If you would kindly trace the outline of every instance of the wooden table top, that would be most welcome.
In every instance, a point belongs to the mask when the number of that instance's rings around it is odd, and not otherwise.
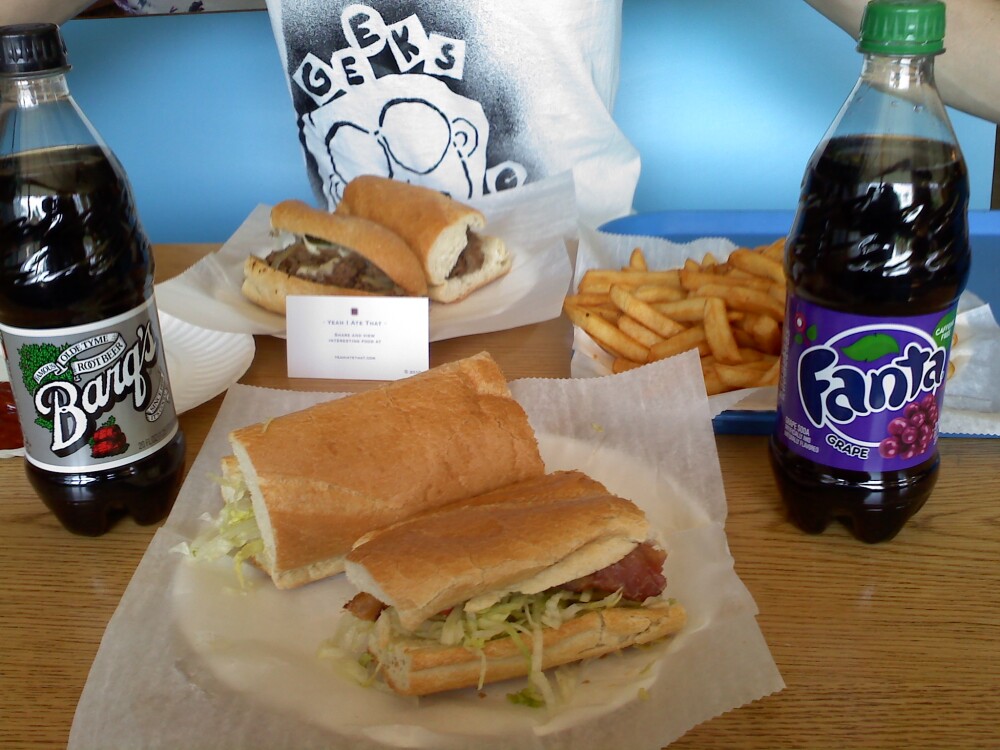
[[[938,486],[927,504],[893,542],[870,547],[854,540],[838,525],[819,537],[802,534],[783,519],[762,436],[718,436],[717,444],[729,505],[727,535],[738,573],[759,605],[759,623],[787,687],[782,692],[698,726],[671,746],[675,748],[1000,748],[1000,444],[990,439],[946,439],[941,442],[942,466]],[[29,488],[20,459],[0,460],[0,748],[65,748],[76,705],[106,626],[156,529],[124,520],[102,538],[77,537],[63,530]],[[488,349],[509,377],[568,377],[571,329],[562,319],[508,331],[438,342],[431,346],[432,366]],[[260,386],[335,391],[366,387],[361,382],[290,380],[286,377],[284,340],[257,336],[257,356],[241,382]],[[191,466],[222,401],[221,395],[181,416]],[[215,247],[207,245],[157,246],[157,279],[169,278]]]

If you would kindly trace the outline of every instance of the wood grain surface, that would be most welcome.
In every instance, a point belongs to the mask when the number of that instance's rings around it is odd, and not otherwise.
[[[941,442],[942,468],[937,488],[927,504],[893,542],[872,546],[858,543],[839,525],[816,537],[803,534],[784,521],[762,437],[718,436],[717,444],[729,505],[727,534],[738,572],[757,602],[761,627],[787,686],[784,691],[698,726],[671,746],[675,748],[1000,748],[1000,442],[988,439],[946,439]],[[106,626],[155,530],[124,520],[102,538],[80,538],[63,530],[30,489],[19,458],[0,460],[0,748],[65,748],[75,708]],[[430,353],[433,365],[481,351],[490,350],[509,377],[568,377],[571,334],[569,323],[562,319],[508,331],[435,343]],[[352,390],[369,384],[287,379],[283,339],[258,336],[256,359],[241,383],[308,390]],[[221,395],[181,416],[190,467],[221,403]],[[215,246],[171,245],[156,248],[159,280],[181,271]]]

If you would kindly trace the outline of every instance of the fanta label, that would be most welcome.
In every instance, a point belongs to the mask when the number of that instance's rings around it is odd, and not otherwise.
[[[792,452],[822,465],[841,469],[877,472],[908,469],[925,461],[934,453],[956,315],[955,307],[931,314],[900,318],[879,318],[834,311],[789,295],[785,321],[782,371],[779,387],[777,437]]]

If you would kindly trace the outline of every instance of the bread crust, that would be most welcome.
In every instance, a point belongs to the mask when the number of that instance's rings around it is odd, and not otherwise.
[[[501,591],[536,576],[575,555],[572,578],[592,573],[622,558],[622,552],[645,540],[650,528],[643,512],[631,501],[612,495],[599,483],[573,471],[538,478],[409,519],[377,533],[348,553],[346,572],[358,588],[395,607],[404,627],[413,629],[433,614],[488,592]]]
[[[287,572],[344,556],[361,535],[422,511],[544,473],[544,468],[533,432],[523,409],[511,396],[502,372],[489,354],[483,353],[405,379],[229,433],[230,441],[254,497],[254,507],[266,546],[273,549],[272,576],[276,581]],[[287,581],[289,586],[315,580],[317,576]]]
[[[422,513],[421,518],[428,518],[440,512],[451,512],[459,508],[471,505],[486,506],[493,504],[502,505],[520,502],[536,504],[545,502],[578,497],[588,494],[608,492],[604,485],[578,470],[569,470],[547,473],[518,482],[475,496],[458,500],[440,508]],[[358,539],[354,546],[357,547],[409,520],[405,519],[393,524],[373,531]]]
[[[513,260],[503,241],[496,237],[481,237],[482,247],[485,257],[483,265],[477,270],[468,274],[446,279],[442,284],[428,286],[428,296],[433,300],[445,303],[460,302],[473,292],[506,275],[512,268]]]
[[[459,646],[445,646],[416,639],[400,639],[380,620],[369,648],[370,653],[378,660],[386,683],[396,692],[407,695],[422,695],[478,685],[482,672],[483,654],[486,658],[485,684],[530,674],[530,662],[513,639],[508,637],[487,642],[482,653]],[[600,656],[632,646],[654,642],[679,632],[686,622],[686,612],[681,605],[663,603],[653,607],[617,608],[588,612],[555,628],[546,628],[543,634],[542,669]],[[532,639],[526,635],[522,644],[532,651]]]
[[[406,241],[426,270],[431,260],[431,254],[442,232],[459,225],[462,231],[483,229],[486,217],[479,211],[452,199],[433,189],[373,175],[361,175],[350,181],[336,210],[337,214],[360,217],[375,221],[394,231]]]
[[[460,301],[476,290],[506,275],[512,269],[512,258],[502,238],[477,235],[486,225],[485,216],[479,211],[432,189],[374,175],[363,175],[354,179],[345,187],[344,194],[336,210],[337,214],[367,218],[382,224],[398,234],[404,239],[420,262],[428,282],[428,295],[433,300],[444,303]],[[472,239],[482,254],[482,263],[460,275],[452,275],[461,256]]]
[[[342,556],[332,560],[320,561],[304,567],[276,574],[270,555],[259,554],[249,558],[249,562],[262,571],[273,578],[277,588],[291,588],[314,579],[343,571],[344,560]],[[245,480],[236,457],[232,454],[221,458],[221,470],[224,481],[220,489],[224,503],[229,503],[235,498],[239,484],[245,486]]]

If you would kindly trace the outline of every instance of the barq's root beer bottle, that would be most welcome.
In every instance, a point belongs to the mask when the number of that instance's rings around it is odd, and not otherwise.
[[[807,166],[797,214],[786,245],[785,267],[789,283],[777,420],[769,449],[778,486],[792,521],[807,532],[820,533],[834,517],[845,522],[856,537],[869,543],[892,539],[928,498],[938,474],[937,435],[958,299],[966,283],[970,265],[967,218],[969,188],[965,163],[934,81],[934,56],[943,51],[945,8],[943,2],[915,0],[873,0],[865,10],[858,49],[865,55],[860,78]]]
[[[27,475],[38,494],[67,529],[80,534],[100,535],[127,512],[142,524],[156,523],[168,514],[182,478],[185,445],[171,395],[153,291],[153,266],[149,243],[138,220],[125,172],[70,96],[65,75],[69,67],[59,29],[50,23],[0,27],[0,332],[24,439]]]

